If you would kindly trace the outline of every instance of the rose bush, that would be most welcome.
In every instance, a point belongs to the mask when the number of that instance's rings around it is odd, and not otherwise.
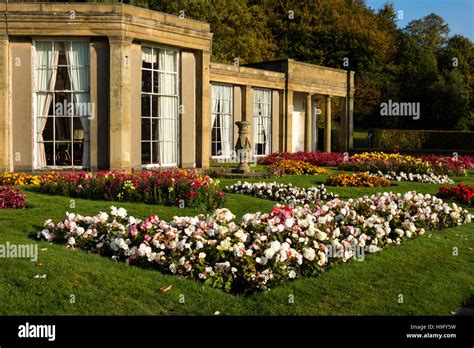
[[[21,209],[26,208],[25,201],[26,201],[26,197],[19,189],[15,189],[11,187],[5,186],[0,186],[0,209],[4,208],[8,208]]]
[[[209,177],[199,175],[196,171],[188,170],[169,169],[161,171],[146,171],[127,173],[112,171],[100,171],[96,173],[84,172],[77,173],[73,172],[57,172],[46,178],[42,178],[40,184],[42,192],[75,197],[80,197],[92,199],[105,199],[113,201],[134,201],[167,205],[181,205],[212,210],[222,206],[225,198],[223,193],[218,187],[218,182]]]
[[[403,194],[383,193],[345,201],[334,199],[325,204],[292,208],[288,206],[276,205],[270,213],[247,214],[238,222],[228,209],[218,209],[212,215],[189,217],[175,217],[169,222],[160,220],[156,215],[140,220],[128,215],[125,209],[112,207],[109,214],[102,212],[95,216],[82,216],[66,212],[66,219],[56,224],[49,220],[45,221],[44,229],[38,232],[39,238],[94,252],[118,260],[127,260],[130,264],[150,266],[163,271],[202,281],[211,286],[238,293],[267,289],[283,281],[304,276],[312,276],[339,262],[345,262],[357,256],[357,250],[374,254],[389,245],[398,245],[403,240],[424,234],[428,230],[434,230],[471,222],[471,214],[454,204],[450,205],[434,196],[410,192]]]
[[[275,182],[271,183],[262,182],[256,183],[243,182],[238,181],[237,183],[226,187],[225,190],[230,193],[244,194],[260,198],[278,201],[283,203],[302,204],[313,204],[322,200],[329,200],[337,197],[338,196],[327,191],[323,184],[315,187],[311,187],[307,189],[296,187],[291,184],[280,184]]]

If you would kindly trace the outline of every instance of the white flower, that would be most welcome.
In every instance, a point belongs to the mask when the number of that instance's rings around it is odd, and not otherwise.
[[[74,237],[70,237],[68,240],[67,244],[71,246],[73,246],[77,243],[76,242]]]
[[[292,279],[296,277],[296,272],[293,270],[291,270],[288,275],[289,278]]]
[[[287,220],[286,218],[285,225],[286,227],[290,228],[294,225],[294,221],[295,222],[293,218],[288,218]]]
[[[109,217],[107,213],[103,212],[100,212],[98,216],[99,220],[99,221],[104,222],[106,222],[107,221]]]
[[[315,257],[316,254],[314,249],[312,248],[306,248],[304,249],[303,250],[303,254],[304,258],[309,259],[307,260],[313,261]]]
[[[122,207],[117,210],[117,214],[119,217],[124,219],[127,215],[127,211],[123,208]]]
[[[316,236],[317,239],[323,241],[327,240],[327,234],[325,232],[319,231],[318,232]]]
[[[199,255],[199,259],[204,259],[206,257],[206,253],[202,252],[200,252]]]
[[[319,260],[318,263],[321,267],[322,266],[327,263],[326,254],[324,252],[320,251],[318,253]]]

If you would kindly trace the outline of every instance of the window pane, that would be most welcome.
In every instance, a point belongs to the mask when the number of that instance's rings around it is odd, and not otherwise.
[[[66,67],[58,67],[57,70],[57,76],[54,90],[70,90],[72,89],[70,84],[69,77],[68,68]]]
[[[59,166],[71,166],[72,164],[72,153],[71,144],[70,142],[66,143],[57,143],[57,141],[55,146],[56,152],[56,165]]]
[[[46,121],[46,125],[44,129],[42,134],[43,136],[43,140],[46,141],[51,141],[55,140],[53,138],[54,131],[53,128],[54,118],[52,117],[48,117]],[[44,122],[44,118],[40,118],[42,119],[38,122]]]
[[[151,123],[149,118],[142,118],[142,127],[141,136],[142,140],[150,140],[151,129],[150,127]]]
[[[156,71],[154,71],[153,74],[153,93],[158,93],[159,89],[159,73]]]
[[[35,86],[36,91],[45,91],[43,92],[55,90],[54,89],[54,84],[51,83],[51,77],[53,72],[53,68],[46,66],[39,66],[41,67],[36,67]]]
[[[159,163],[160,162],[159,158],[158,143],[159,142],[152,142],[152,163],[155,164]]]
[[[142,67],[147,69],[151,69],[152,68],[153,58],[152,50],[151,48],[143,47],[142,50]]]
[[[159,120],[157,118],[153,118],[155,119],[152,119],[152,140],[159,140],[159,133],[158,124]]]
[[[159,113],[158,106],[158,96],[154,95],[152,97],[152,117],[158,117]]]
[[[72,94],[70,93],[56,92],[54,96],[54,105],[51,106],[54,107],[54,113],[56,116],[63,117],[70,116],[74,115],[74,106],[72,103]]]
[[[152,72],[147,70],[142,70],[142,91],[145,92],[152,92]]]
[[[74,152],[73,160],[74,162],[74,166],[82,166],[83,164],[83,151],[84,145],[83,147],[83,142],[74,142],[73,146]]]
[[[151,96],[149,95],[142,95],[141,98],[141,102],[142,116],[147,117],[151,116],[150,111],[150,102]]]
[[[55,120],[55,140],[58,141],[64,141],[71,140],[71,118],[67,117],[56,117]]]
[[[83,124],[80,117],[74,117],[73,120],[73,140],[78,141],[83,141],[84,139],[84,129]],[[86,121],[88,121],[87,118]]]
[[[54,162],[54,156],[53,152],[54,144],[52,143],[44,143],[44,146],[46,158],[46,164],[47,166],[51,166],[55,165]]]
[[[142,142],[142,164],[150,164],[151,162],[151,149],[150,142]]]

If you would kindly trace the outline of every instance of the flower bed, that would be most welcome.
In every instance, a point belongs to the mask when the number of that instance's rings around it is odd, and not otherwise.
[[[39,174],[17,173],[10,173],[4,172],[0,174],[0,185],[16,185],[20,186],[39,185],[41,180],[41,177],[48,174]]]
[[[379,176],[389,180],[398,181],[406,181],[426,183],[435,184],[451,184],[455,182],[452,179],[446,175],[438,175],[433,173],[427,174],[417,174],[400,172],[400,173],[391,172],[384,174],[379,171],[378,174]]]
[[[341,186],[345,187],[349,186],[356,187],[381,187],[390,186],[391,184],[390,180],[374,175],[367,173],[360,172],[352,174],[340,173],[332,176],[327,179],[326,184],[332,186]]]
[[[433,171],[430,164],[419,158],[398,154],[389,154],[381,152],[373,152],[367,153],[357,154],[353,156],[346,162],[342,163],[339,167],[339,169],[357,172],[363,172],[376,173],[380,172],[385,173],[393,172],[400,173],[398,172],[427,174]]]
[[[474,156],[456,156],[458,157],[450,156],[424,155],[420,157],[424,161],[430,163],[431,167],[432,167],[434,172],[440,174],[444,174],[458,176],[463,176],[467,175],[467,170],[474,168]]]
[[[302,161],[318,166],[337,166],[342,163],[344,159],[344,155],[341,153],[332,153],[310,152],[301,151],[296,153],[282,152],[276,152],[264,157],[258,159],[258,164],[267,165],[271,165],[278,161],[285,160],[293,160]]]
[[[15,189],[11,187],[5,186],[0,186],[0,209],[7,208],[21,209],[26,208],[25,201],[26,201],[26,197],[19,189]]]
[[[392,172],[397,173],[428,174],[433,173],[437,175],[462,176],[466,175],[468,170],[474,167],[474,156],[461,156],[455,157],[431,155],[415,156],[411,156],[395,153],[373,152],[364,152],[366,153],[357,154],[351,157],[348,161],[341,164],[338,169],[354,171],[367,171],[371,173],[381,172],[387,174]]]
[[[460,183],[456,186],[449,187],[443,186],[439,188],[439,193],[436,195],[439,197],[452,199],[464,204],[470,205],[474,205],[474,186],[473,186]]]
[[[323,205],[292,208],[288,206],[275,205],[271,213],[246,214],[240,221],[235,221],[235,217],[228,209],[219,209],[209,216],[200,215],[193,217],[175,217],[169,222],[160,220],[157,216],[151,216],[142,221],[128,216],[124,208],[112,208],[110,214],[102,212],[95,216],[83,216],[66,213],[66,221],[57,223],[47,220],[42,231],[38,232],[38,237],[44,239],[91,251],[118,260],[127,260],[131,264],[149,266],[189,278],[200,280],[213,287],[237,293],[267,289],[283,281],[303,276],[315,275],[338,262],[345,262],[358,255],[358,250],[374,254],[389,245],[398,245],[403,240],[424,234],[428,230],[434,230],[470,222],[471,214],[456,205],[449,205],[434,196],[409,192],[404,194],[383,193],[345,201],[335,199]]]
[[[260,198],[278,201],[283,203],[302,204],[313,204],[323,200],[329,200],[337,197],[338,196],[327,191],[323,184],[315,187],[311,187],[307,189],[296,187],[291,184],[280,184],[275,182],[271,183],[264,182],[256,183],[251,183],[247,182],[241,183],[239,180],[237,183],[226,187],[225,190],[230,193],[244,194]]]
[[[296,175],[307,175],[328,174],[329,172],[325,169],[304,161],[300,160],[289,159],[285,159],[274,162],[269,168],[270,172],[283,175],[285,174]]]
[[[201,176],[195,171],[171,169],[164,171],[142,171],[138,173],[125,173],[114,171],[102,171],[95,173],[82,172],[78,173],[55,173],[51,176],[41,180],[41,190],[46,193],[93,199],[105,199],[113,201],[131,201],[201,208],[211,210],[218,208],[224,203],[224,194],[218,187],[218,182],[206,176]]]

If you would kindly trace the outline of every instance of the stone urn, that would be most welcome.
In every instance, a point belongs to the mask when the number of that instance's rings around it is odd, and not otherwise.
[[[233,173],[240,173],[244,174],[250,172],[250,168],[248,164],[248,160],[252,157],[252,147],[250,141],[248,137],[248,129],[251,122],[245,121],[239,121],[235,122],[238,128],[239,137],[236,143],[235,147],[235,151],[238,157],[239,163],[237,167],[232,170]]]

